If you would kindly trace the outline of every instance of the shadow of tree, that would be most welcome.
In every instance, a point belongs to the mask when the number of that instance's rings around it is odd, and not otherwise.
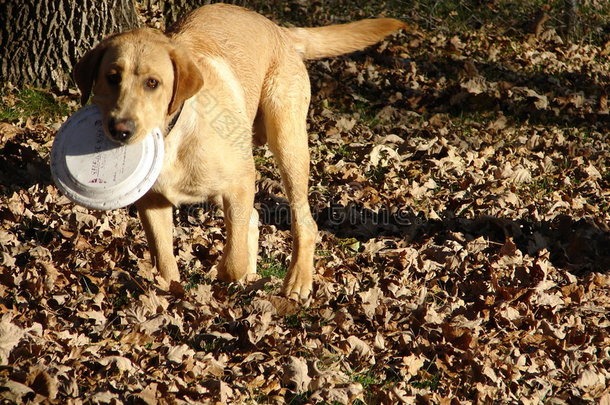
[[[437,244],[441,244],[450,239],[468,241],[481,237],[502,246],[510,237],[523,254],[534,255],[544,249],[549,251],[550,259],[554,266],[565,269],[578,276],[593,272],[610,272],[610,229],[604,228],[585,219],[575,219],[565,215],[560,215],[550,221],[536,221],[525,219],[516,220],[489,216],[481,216],[473,219],[448,216],[442,219],[430,220],[407,209],[391,209],[383,208],[376,211],[353,204],[347,206],[335,204],[314,212],[314,217],[320,231],[325,231],[339,238],[354,238],[362,242],[381,237],[399,238],[414,244],[418,244],[431,239]],[[284,229],[290,229],[290,210],[287,201],[277,197],[266,195],[256,199],[261,202],[258,208],[262,223]]]
[[[332,96],[356,94],[365,95],[370,114],[374,115],[388,105],[388,95],[395,91],[403,95],[391,105],[396,108],[409,110],[422,114],[446,113],[457,118],[469,113],[501,113],[518,123],[568,125],[574,127],[606,126],[610,121],[610,114],[602,106],[608,94],[609,74],[605,72],[588,72],[586,65],[579,71],[558,70],[553,73],[543,72],[515,62],[510,65],[504,61],[494,62],[474,60],[469,57],[457,58],[447,53],[434,53],[430,52],[416,53],[408,58],[400,58],[395,52],[388,49],[380,50],[373,48],[351,54],[329,63],[337,81]],[[382,77],[387,77],[386,85],[379,86],[367,81],[355,81],[352,73],[336,67],[344,60],[350,60],[364,66],[370,65],[383,71]],[[314,98],[326,84],[324,66],[312,61],[309,68]],[[426,81],[446,84],[435,86],[424,85],[412,87],[405,73],[412,69],[424,76]],[[469,78],[463,78],[465,74],[473,75],[482,80],[483,87],[470,94],[462,85]],[[514,89],[529,89],[545,99],[544,107],[536,106],[537,96],[529,95],[514,98]],[[349,96],[343,101],[349,103]]]
[[[516,124],[537,125],[553,125],[602,131],[610,121],[610,115],[604,106],[610,74],[602,72],[574,71],[558,69],[553,73],[542,72],[516,63],[509,64],[469,59],[457,59],[448,53],[414,52],[407,58],[400,59],[389,47],[383,50],[367,50],[349,55],[350,59],[361,65],[372,65],[388,78],[383,86],[354,80],[353,74],[336,68],[331,64],[329,69],[338,75],[333,94],[365,94],[368,101],[369,115],[374,115],[388,105],[388,95],[395,91],[403,95],[391,104],[398,111],[415,111],[424,117],[428,114],[443,113],[453,117],[463,117],[469,114],[503,114]],[[480,237],[503,245],[510,237],[522,253],[533,255],[544,249],[548,250],[554,265],[568,270],[574,274],[610,270],[610,233],[607,225],[561,215],[550,221],[502,218],[482,215],[475,218],[459,218],[450,216],[437,220],[428,220],[408,210],[390,212],[385,209],[374,211],[354,205],[346,206],[325,207],[316,213],[317,227],[340,238],[355,238],[365,241],[382,236],[402,238],[415,244],[432,239],[439,243],[457,236],[468,241]],[[396,64],[402,64],[403,71],[413,69],[431,82],[447,84],[442,86],[411,86],[405,77],[395,73]],[[286,226],[289,215],[289,209],[276,201],[280,214],[269,213],[266,217],[269,223]],[[476,95],[463,86],[467,70],[483,82],[482,91]],[[314,96],[324,82],[324,67],[319,68],[313,63],[312,70]],[[347,103],[346,109],[350,108],[350,98],[344,97]],[[515,97],[513,93],[522,90],[523,95]]]
[[[595,80],[585,73],[563,71],[553,74],[512,70],[501,64],[489,63],[479,63],[477,67],[481,77],[489,84],[493,83],[497,88],[492,91],[488,90],[478,94],[471,94],[461,87],[458,80],[444,91],[438,93],[436,98],[426,100],[434,112],[445,112],[455,116],[460,116],[466,113],[479,112],[502,112],[506,117],[511,116],[516,123],[528,123],[532,125],[553,125],[577,127],[606,126],[610,121],[610,114],[600,109],[601,99],[607,95],[608,77],[600,77]],[[532,89],[537,96],[511,97],[510,93],[518,89]],[[461,63],[451,65],[448,60],[444,69],[456,76],[463,67]],[[540,107],[535,105],[542,97],[546,106]]]
[[[35,151],[31,146],[18,140],[10,140],[0,147],[0,194],[9,195],[19,189],[28,189],[36,184],[43,186],[51,184],[51,180],[50,169],[48,161],[42,158],[39,152]]]

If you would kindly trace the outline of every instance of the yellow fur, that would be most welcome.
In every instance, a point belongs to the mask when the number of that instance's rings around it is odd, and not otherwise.
[[[311,293],[314,249],[317,236],[317,227],[311,215],[307,197],[309,170],[306,119],[310,96],[310,85],[303,59],[330,56],[360,49],[403,27],[403,23],[390,19],[367,20],[339,26],[299,29],[280,28],[261,15],[235,6],[216,4],[197,9],[165,34],[149,29],[139,29],[110,37],[85,55],[75,68],[75,79],[86,101],[91,91],[102,112],[104,130],[109,134],[109,119],[134,121],[134,135],[124,142],[137,142],[156,126],[165,131],[173,118],[178,117],[172,130],[165,134],[165,154],[163,168],[155,185],[137,204],[153,259],[162,276],[168,281],[180,279],[172,248],[172,206],[212,199],[221,204],[225,213],[227,240],[219,267],[219,279],[235,281],[255,272],[258,240],[258,215],[253,209],[255,174],[252,152],[253,134],[258,142],[267,142],[277,161],[287,195],[291,203],[293,246],[292,259],[284,285],[284,294],[295,299],[305,299]],[[120,76],[120,84],[110,81],[116,74]],[[150,86],[151,80],[159,86]]]

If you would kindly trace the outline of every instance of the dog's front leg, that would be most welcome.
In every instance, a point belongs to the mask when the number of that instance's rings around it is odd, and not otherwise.
[[[224,281],[234,282],[242,279],[246,274],[256,274],[256,263],[258,240],[258,214],[253,207],[254,197],[254,178],[251,186],[241,185],[234,187],[221,198],[225,217],[226,237],[226,242],[221,260],[218,267],[218,278]],[[245,183],[249,183],[246,179]]]
[[[164,279],[169,282],[174,281],[179,281],[180,277],[173,251],[173,224],[172,205],[163,195],[153,192],[149,192],[135,203],[145,231],[151,255],[152,262],[157,268]]]

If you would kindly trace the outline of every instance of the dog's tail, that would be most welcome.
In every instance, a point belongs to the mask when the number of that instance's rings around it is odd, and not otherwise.
[[[379,41],[402,28],[406,28],[406,24],[398,20],[390,18],[381,18],[379,19],[367,19],[345,24],[311,28],[291,28],[287,30],[297,50],[304,59],[314,59],[335,56],[360,50]]]

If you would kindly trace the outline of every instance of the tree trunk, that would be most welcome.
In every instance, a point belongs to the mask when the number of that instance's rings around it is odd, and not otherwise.
[[[574,41],[579,40],[579,21],[578,0],[564,0],[565,8],[564,16],[565,22],[565,37],[569,40]]]
[[[22,86],[26,84],[63,90],[68,88],[70,81],[70,73],[74,64],[84,53],[108,34],[134,28],[138,25],[135,8],[133,0],[108,0],[104,1],[88,0],[0,0],[0,82],[10,82],[15,85]]]
[[[236,5],[244,7],[248,7],[249,3],[255,3],[247,0],[141,0],[140,3],[143,7],[147,7],[150,9],[155,6],[159,8],[163,15],[166,28],[169,27],[174,23],[196,8],[206,5],[219,2]]]

